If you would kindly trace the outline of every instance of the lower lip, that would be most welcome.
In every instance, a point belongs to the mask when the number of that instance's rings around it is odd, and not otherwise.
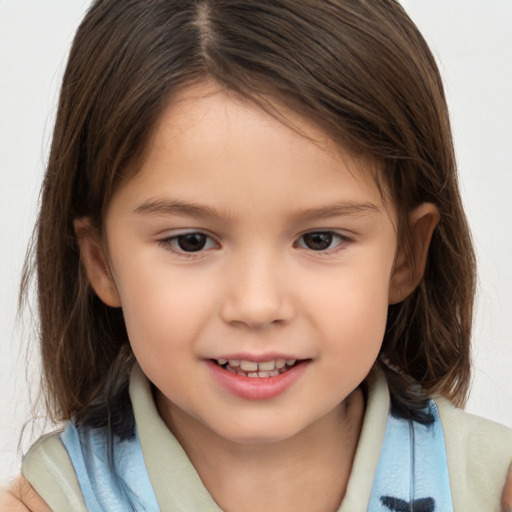
[[[232,394],[245,399],[254,400],[264,400],[273,398],[283,393],[293,385],[304,373],[310,361],[302,361],[296,364],[285,372],[273,377],[247,377],[236,374],[224,369],[212,361],[208,360],[207,364],[217,382],[225,389]]]

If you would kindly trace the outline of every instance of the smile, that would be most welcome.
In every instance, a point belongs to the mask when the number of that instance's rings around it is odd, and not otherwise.
[[[306,373],[312,361],[311,359],[293,359],[283,358],[269,359],[273,356],[267,356],[264,361],[256,361],[235,356],[231,358],[216,358],[207,360],[207,365],[215,381],[227,392],[243,399],[258,400],[272,399],[286,392]]]
[[[262,378],[274,377],[286,372],[296,364],[297,360],[292,360],[278,359],[261,362],[258,362],[246,360],[230,359],[222,359],[214,360],[214,362],[227,371],[245,377],[253,378],[257,377]]]
[[[225,390],[231,394],[244,399],[255,400],[272,399],[286,392],[305,374],[312,361],[311,359],[287,359],[283,358],[269,359],[265,361],[257,361],[240,358],[220,358],[207,360],[207,366],[216,382]]]

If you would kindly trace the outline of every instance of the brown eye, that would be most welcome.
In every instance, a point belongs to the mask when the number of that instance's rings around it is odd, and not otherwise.
[[[302,236],[304,246],[312,250],[318,251],[322,251],[328,249],[331,245],[333,241],[335,233],[329,232],[312,232],[306,234]]]
[[[208,238],[207,236],[201,233],[190,233],[178,236],[174,238],[176,244],[179,249],[185,252],[194,252],[202,250],[206,245]]]
[[[177,256],[190,258],[195,257],[201,257],[207,255],[211,250],[220,248],[219,244],[210,236],[202,232],[195,232],[191,231],[165,238],[158,241],[158,244],[166,250]]]
[[[303,234],[294,245],[297,247],[321,253],[330,254],[343,249],[352,241],[347,237],[337,232],[327,230],[325,231],[313,231]]]

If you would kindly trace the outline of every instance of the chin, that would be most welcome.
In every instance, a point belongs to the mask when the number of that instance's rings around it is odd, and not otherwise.
[[[232,443],[243,445],[261,445],[277,443],[292,439],[303,431],[307,429],[307,426],[298,426],[296,422],[292,422],[286,425],[285,418],[277,418],[272,421],[264,422],[249,421],[245,422],[231,422],[228,428],[220,429],[217,431],[217,435]]]

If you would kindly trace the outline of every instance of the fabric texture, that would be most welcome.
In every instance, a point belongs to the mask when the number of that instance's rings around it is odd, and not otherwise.
[[[430,401],[426,413],[433,418],[433,423],[426,425],[413,421],[389,415],[383,444],[370,500],[369,512],[408,512],[412,511],[425,512],[453,512],[453,508],[449,477],[445,442],[438,409],[434,401]]]
[[[384,376],[377,372],[368,379],[368,399],[362,430],[345,496],[337,512],[385,512],[389,511],[451,512],[449,501],[451,492],[454,512],[498,512],[501,492],[512,456],[512,431],[492,422],[461,412],[444,399],[437,399],[430,404],[438,420],[435,429],[414,425],[415,457],[411,458],[409,422],[389,417],[389,394]],[[133,461],[120,470],[137,483],[145,510],[177,512],[222,512],[203,485],[197,473],[180,445],[159,416],[154,403],[149,382],[140,369],[136,367],[131,378],[130,392],[137,428],[137,437],[118,453],[125,451],[123,459]],[[87,495],[95,495],[98,478],[105,486],[105,492],[109,484],[108,479],[99,478],[101,471],[89,479],[88,470],[106,462],[104,454],[100,456],[103,441],[68,426],[65,432],[47,436],[34,445],[24,459],[22,473],[55,512],[95,510],[124,510],[120,508],[107,508],[101,503],[86,505]],[[442,492],[432,493],[428,482],[417,481],[411,496],[409,479],[398,475],[394,470],[404,470],[406,475],[411,475],[411,460],[427,468],[433,464],[436,470],[427,470]],[[391,491],[379,487],[387,479],[400,481],[406,487]],[[92,454],[72,452],[73,446],[93,448]],[[77,469],[76,460],[82,460],[83,468]],[[439,463],[445,452],[448,459]]]
[[[155,511],[159,509],[147,472],[137,433],[132,440],[117,441],[115,447],[110,456],[104,429],[78,429],[70,422],[60,437],[71,460],[88,512],[122,512],[132,509],[143,511]],[[114,474],[112,468],[116,469]]]

